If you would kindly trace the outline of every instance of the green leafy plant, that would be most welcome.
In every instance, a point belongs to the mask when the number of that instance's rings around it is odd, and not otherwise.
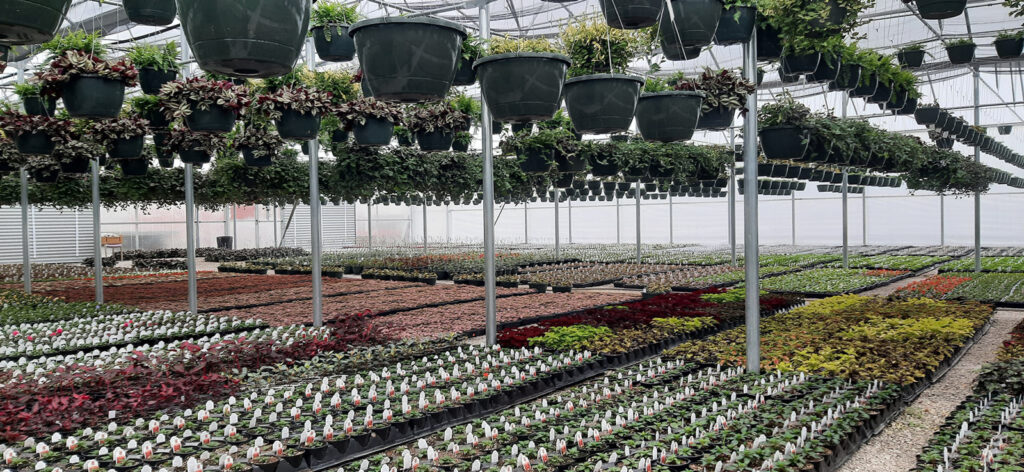
[[[460,131],[455,134],[453,142],[459,144],[463,145],[467,145],[471,144],[472,140],[472,134],[464,131]]]
[[[40,97],[42,89],[41,85],[34,83],[27,83],[18,83],[14,84],[14,92],[23,100],[29,97]]]
[[[359,91],[356,85],[352,80],[352,75],[345,71],[334,69],[332,70],[318,70],[313,72],[311,77],[308,78],[307,85],[319,91],[331,94],[331,100],[336,104],[341,104],[356,99],[359,95]]]
[[[462,59],[472,61],[484,55],[487,43],[475,35],[469,34],[465,40],[462,43],[461,55]]]
[[[767,127],[789,125],[801,125],[811,116],[811,112],[809,108],[796,100],[787,92],[779,96],[776,102],[765,104],[759,107],[758,112],[758,125],[763,128]]]
[[[167,83],[162,87],[159,95],[164,113],[171,119],[182,118],[191,114],[194,109],[207,110],[214,105],[227,108],[238,113],[249,104],[249,95],[247,89],[226,81],[217,81],[200,77],[195,77],[184,80],[180,80]]]
[[[388,102],[364,97],[349,102],[341,106],[338,112],[346,128],[350,128],[354,124],[365,124],[366,118],[371,117],[388,121],[394,124],[401,123],[403,115],[402,109],[398,105]]]
[[[1015,31],[1009,30],[1004,31],[1000,31],[996,36],[995,40],[1005,40],[1009,39],[1011,40],[1024,39],[1024,30],[1019,30]]]
[[[916,51],[920,51],[924,49],[924,45],[922,44],[911,44],[901,48],[900,51],[909,52]]]
[[[329,41],[331,40],[331,29],[326,26],[350,25],[358,21],[361,17],[357,10],[358,3],[353,3],[349,5],[337,0],[321,0],[315,4],[311,13],[310,22],[310,27],[324,27],[325,38]]]
[[[562,53],[562,50],[548,39],[540,37],[532,38],[518,38],[494,37],[489,40],[487,47],[488,53],[492,55],[506,53],[524,52],[537,53]]]
[[[676,87],[679,90],[699,91],[704,93],[702,108],[705,112],[717,108],[738,109],[743,114],[747,113],[746,102],[747,95],[756,92],[756,85],[743,79],[741,75],[733,71],[726,69],[714,71],[709,68],[705,68],[704,72],[695,79],[680,81]]]
[[[635,30],[627,30],[611,28],[602,20],[593,17],[588,19],[584,18],[569,24],[559,34],[567,55],[573,60],[568,72],[569,77],[601,73],[624,73],[629,64],[642,52],[644,34]]]
[[[943,41],[944,47],[948,48],[960,46],[968,46],[977,44],[971,39],[969,38],[959,38],[947,41]]]
[[[128,113],[116,118],[100,120],[94,120],[89,123],[88,130],[88,134],[91,139],[104,146],[109,146],[117,140],[134,138],[140,136],[144,136],[148,131],[148,121],[143,119],[134,113]]]
[[[439,131],[450,131],[466,125],[470,119],[470,115],[460,111],[449,103],[439,102],[435,103],[415,106],[410,108],[404,119],[405,126],[415,133]]]
[[[151,68],[162,71],[176,71],[179,69],[178,60],[180,56],[180,52],[178,44],[174,41],[169,41],[161,46],[143,43],[138,43],[129,50],[128,57],[136,68]]]
[[[657,77],[651,77],[646,79],[644,86],[644,92],[651,93],[662,92],[672,90],[673,86],[669,84],[667,80],[663,78]]]
[[[50,54],[49,61],[63,56],[68,52],[78,52],[101,58],[105,57],[107,51],[106,47],[102,44],[102,38],[100,33],[87,33],[83,30],[74,30],[60,36],[57,36],[41,45],[43,49],[47,50]]]

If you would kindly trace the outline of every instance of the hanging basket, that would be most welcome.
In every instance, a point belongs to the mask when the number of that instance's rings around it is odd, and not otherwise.
[[[176,0],[182,29],[193,54],[202,70],[236,77],[268,78],[283,75],[292,70],[301,52],[308,30],[311,5],[310,0]]]
[[[848,12],[846,8],[840,5],[837,0],[826,0],[827,11],[823,18],[816,18],[809,20],[808,25],[811,29],[812,33],[809,37],[820,38],[832,34],[838,33]]]
[[[178,72],[177,70],[161,70],[149,67],[139,68],[139,73],[138,82],[144,94],[155,95],[159,94],[162,86],[167,83],[176,80]]]
[[[756,26],[757,42],[756,40],[757,58],[758,61],[770,61],[780,58],[782,52],[782,48],[780,36],[780,30],[766,24]]]
[[[1024,49],[1024,39],[1020,38],[1007,38],[1005,39],[998,39],[993,42],[997,53],[998,57],[1002,59],[1011,59],[1019,57]]]
[[[125,92],[125,83],[120,80],[107,78],[94,75],[75,75],[69,80],[63,89],[62,96],[65,108],[72,117],[79,118],[115,118],[120,114]]]
[[[451,147],[452,150],[456,152],[468,152],[470,145],[470,141],[453,141]]]
[[[736,109],[720,106],[707,111],[702,110],[695,129],[706,130],[726,130],[732,125]]]
[[[237,117],[234,111],[226,107],[214,104],[209,106],[206,110],[199,109],[193,104],[191,113],[185,117],[185,124],[191,130],[197,132],[225,133],[231,131],[235,124]]]
[[[281,111],[281,117],[275,121],[279,136],[286,140],[292,140],[307,141],[316,139],[320,126],[320,116],[312,113],[306,113],[304,114],[294,110],[287,109]]]
[[[314,40],[314,44],[318,57],[324,61],[333,62],[347,62],[352,60],[355,56],[356,51],[354,42],[349,33],[350,26],[346,24],[335,24],[333,25],[313,27],[311,31]],[[325,31],[329,28],[330,36],[329,40]]]
[[[249,167],[260,168],[272,166],[273,162],[272,159],[274,155],[267,153],[260,157],[256,156],[252,148],[246,147],[242,147],[241,152],[245,165]]]
[[[720,45],[729,45],[740,44],[749,42],[754,32],[756,13],[756,8],[748,6],[734,6],[732,7],[723,9],[720,18],[714,37],[714,43]]]
[[[424,151],[446,151],[451,149],[454,138],[454,133],[450,130],[443,130],[439,129],[431,132],[420,132],[416,133],[416,140],[419,144],[420,149]]]
[[[848,90],[852,90],[856,88],[860,79],[862,71],[862,66],[855,64],[844,64],[840,66],[835,79],[829,83],[829,90],[837,91]]]
[[[643,78],[619,74],[594,74],[565,80],[565,104],[574,128],[580,133],[589,134],[606,134],[627,131],[631,125],[643,83]]]
[[[630,30],[644,28],[656,24],[665,4],[664,0],[600,0],[600,5],[607,24],[613,28]]]
[[[89,172],[91,159],[87,156],[78,156],[59,162],[59,165],[61,173],[70,174],[84,174]]]
[[[127,159],[119,161],[120,167],[124,176],[146,176],[149,166],[149,159],[137,158],[135,159]]]
[[[158,158],[157,161],[159,166],[162,168],[168,169],[173,168],[174,163],[173,158]]]
[[[900,50],[897,54],[897,59],[900,64],[907,68],[917,68],[922,67],[925,56],[925,52],[922,48],[918,50]]]
[[[1012,125],[1003,125],[997,127],[997,130],[1000,135],[1009,135],[1012,131]]]
[[[862,75],[856,87],[849,92],[850,97],[871,97],[876,93],[879,83],[877,76],[873,74],[869,74],[866,78]]]
[[[816,68],[812,73],[805,76],[805,80],[809,83],[829,83],[835,81],[839,74],[841,66],[841,60],[838,56],[822,54]]]
[[[666,57],[672,60],[682,60],[683,48],[703,47],[712,43],[723,9],[723,3],[719,0],[668,0],[671,11],[667,11],[662,14],[659,27],[659,34],[663,51]]]
[[[572,63],[567,56],[551,53],[505,53],[483,57],[474,63],[480,84],[481,93],[494,119],[501,121],[524,122],[549,120],[559,108],[567,69]]]
[[[557,178],[554,183],[556,188],[569,188],[572,184],[576,174],[568,173],[561,173]]]
[[[703,96],[701,92],[683,91],[666,91],[668,92],[646,93],[642,94],[638,102],[636,116],[638,128],[642,137],[647,140],[662,142],[671,142],[687,140],[691,138],[695,129],[700,113]]]
[[[813,73],[817,68],[821,58],[820,53],[816,52],[812,53],[797,55],[786,53],[781,57],[781,69],[785,75],[799,75]]]
[[[458,63],[452,85],[459,86],[468,86],[476,83],[476,73],[472,66],[475,59],[468,59],[460,57]]]
[[[18,45],[39,44],[49,41],[54,37],[66,14],[71,4],[71,0],[5,0],[0,11],[0,43],[8,45]]]
[[[54,116],[56,108],[56,100],[51,97],[30,96],[23,98],[23,106],[25,113],[31,115],[50,116],[50,117]]]
[[[896,92],[894,91],[891,95],[887,102],[884,103],[885,108],[891,110],[900,110],[906,105],[909,93],[908,91],[904,91]]]
[[[892,84],[884,84],[879,82],[873,95],[866,100],[870,103],[876,103],[880,104],[888,102],[891,98],[893,94]]]
[[[0,44],[0,73],[3,73],[6,69],[8,61],[9,63],[10,50],[10,46]]]
[[[975,57],[975,53],[977,46],[976,44],[966,44],[962,45],[952,46],[945,47],[950,64],[967,64],[973,61]]]
[[[900,115],[910,115],[915,113],[917,108],[918,102],[918,98],[912,98],[908,97],[903,107],[895,111],[895,114]]]
[[[601,156],[591,155],[589,161],[591,168],[591,173],[596,177],[610,177],[618,174],[619,168],[617,164],[613,162],[603,162],[599,160]]]
[[[53,183],[57,182],[61,174],[59,165],[55,162],[49,162],[47,163],[31,167],[28,171],[30,177],[35,181],[39,183]]]
[[[569,156],[555,150],[554,159],[557,170],[561,173],[576,173],[585,171],[587,167],[587,160],[583,157],[577,154]],[[582,181],[578,182],[581,186],[586,184]]]
[[[357,144],[367,146],[378,146],[390,144],[394,129],[394,124],[386,120],[372,117],[366,117],[364,124],[354,124],[352,131],[354,137]]]
[[[762,150],[766,158],[773,160],[794,160],[803,158],[806,151],[809,132],[806,128],[795,126],[774,126],[762,129],[759,133]]]
[[[967,0],[915,0],[919,13],[923,19],[932,20],[936,20],[952,18],[961,15],[966,8]]]
[[[209,153],[204,150],[198,149],[191,150],[182,150],[178,152],[179,157],[182,162],[186,164],[202,165],[210,162],[212,157]]]
[[[50,135],[44,132],[35,132],[33,133],[21,133],[16,137],[15,141],[18,152],[22,154],[37,155],[50,155],[56,147],[56,143],[52,140]]]
[[[153,26],[163,26],[170,25],[174,21],[177,11],[175,0],[122,0],[122,5],[129,20],[138,24]]]
[[[939,122],[940,115],[944,110],[938,107],[919,107],[915,110],[914,115],[917,124],[933,126]]]
[[[386,17],[363,20],[351,26],[349,33],[354,39],[364,80],[368,84],[375,98],[408,102],[414,102],[443,99],[451,87],[462,48],[462,42],[467,36],[465,28],[454,22],[432,18]]]
[[[108,150],[108,154],[111,159],[119,160],[124,159],[135,159],[142,155],[144,144],[144,136],[136,136],[131,138],[122,138],[114,140],[111,144]]]

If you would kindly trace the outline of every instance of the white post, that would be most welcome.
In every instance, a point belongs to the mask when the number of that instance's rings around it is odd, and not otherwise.
[[[424,198],[422,209],[423,225],[423,252],[426,253],[428,252],[428,238],[427,215],[427,205],[425,197]]]
[[[641,263],[641,185],[641,181],[637,180],[634,194],[636,202],[636,222],[635,226],[636,236],[636,259],[637,263]]]
[[[974,199],[974,272],[981,272],[981,209],[980,192],[975,192]],[[980,121],[979,68],[975,66],[973,72],[974,100],[974,126],[980,126]],[[980,151],[980,146],[974,145],[974,158],[975,162],[981,162]]]
[[[368,200],[367,207],[367,243],[367,248],[372,250],[372,198]]]
[[[621,199],[613,195],[615,197],[616,213],[616,244],[621,244],[621,210],[620,206],[621,202]]]
[[[529,244],[528,216],[528,202],[524,201],[523,206],[524,204],[524,244]]]
[[[842,253],[843,269],[849,269],[848,224],[848,174],[845,169],[842,174],[842,201],[843,229],[842,233],[843,249]]]
[[[674,222],[673,201],[673,197],[670,192],[668,197],[669,217],[669,241],[670,245],[674,244]]]
[[[559,202],[561,194],[561,190],[556,186],[554,189],[554,239],[555,257],[557,260],[560,256],[560,234]]]
[[[728,219],[729,242],[731,249],[731,265],[736,266],[737,262],[736,216],[736,196],[737,192],[736,185],[736,175],[735,156],[729,166],[729,182],[728,205]],[[734,128],[730,128],[730,147],[735,153],[735,132]]]
[[[568,243],[571,245],[573,242],[572,213],[572,209],[571,198],[567,197],[568,224]]]

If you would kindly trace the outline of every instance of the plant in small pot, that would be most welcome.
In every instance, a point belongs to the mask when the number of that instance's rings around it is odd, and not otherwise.
[[[645,83],[645,90],[638,101],[636,113],[637,126],[641,136],[646,140],[662,142],[671,142],[688,140],[692,137],[698,120],[700,116],[703,100],[703,93],[698,91],[672,90],[666,82],[650,79]]]
[[[828,85],[829,90],[836,91],[852,91],[856,89],[860,86],[862,81],[870,80],[870,74],[864,74],[865,53],[854,44],[845,44],[836,51],[839,56],[841,64],[835,78]],[[872,88],[871,93],[875,90]]]
[[[52,39],[61,25],[72,2],[71,0],[11,0],[4,3],[4,8],[0,13],[0,43],[8,45],[20,45],[39,44]]]
[[[870,65],[865,65],[865,71],[871,71],[872,76],[877,82],[874,93],[865,98],[870,103],[883,104],[891,99],[893,94],[893,88],[898,75],[902,73],[909,74],[894,63],[892,56],[876,54],[868,56]]]
[[[231,147],[241,152],[246,166],[253,167],[267,167],[273,164],[273,159],[277,157],[285,144],[285,140],[279,136],[279,134],[264,123],[246,122],[240,132],[231,139]]]
[[[412,106],[406,115],[404,122],[411,132],[415,134],[421,150],[426,151],[445,151],[450,150],[456,131],[461,129],[470,119],[469,115],[459,111],[448,102],[440,102],[436,103]]]
[[[480,82],[481,94],[494,120],[506,122],[530,122],[550,119],[558,109],[568,68],[571,64],[569,57],[561,54],[556,46],[544,38],[518,39],[496,38],[491,40],[488,49],[489,54],[476,61],[473,66]]]
[[[94,141],[106,148],[110,159],[134,159],[139,157],[142,153],[145,142],[144,138],[148,131],[148,121],[134,114],[129,113],[117,118],[102,120],[93,120],[87,131]]]
[[[390,143],[395,125],[400,124],[403,116],[402,109],[397,104],[372,98],[360,98],[345,104],[339,109],[339,113],[346,128],[352,131],[357,144],[369,146],[377,146],[386,145]]]
[[[474,121],[480,122],[482,110],[481,103],[477,100],[463,93],[459,93],[451,96],[448,101],[456,110],[463,113],[470,118],[458,129],[461,131],[469,131]]]
[[[178,154],[182,162],[186,164],[201,164],[209,163],[214,155],[228,148],[228,141],[225,135],[217,133],[211,133],[197,132],[182,128],[175,128],[169,134],[165,144],[169,150]]]
[[[820,59],[815,69],[812,73],[806,75],[805,78],[808,83],[831,83],[837,79],[842,68],[843,63],[842,59],[843,51],[847,46],[843,41],[842,37],[837,36],[833,36],[821,41],[819,40],[814,49],[820,53]]]
[[[759,108],[758,113],[759,136],[763,153],[769,159],[776,160],[801,159],[807,147],[809,134],[806,123],[811,114],[809,108],[793,99],[791,95],[784,93],[777,102],[763,105]]]
[[[572,62],[565,85],[564,99],[569,116],[578,132],[589,134],[605,134],[627,131],[632,122],[643,81],[641,77],[624,74],[630,62],[636,58],[644,48],[644,32],[614,29],[601,22],[592,19],[578,21],[565,26],[560,35],[562,43]]]
[[[168,132],[170,127],[171,121],[166,116],[163,111],[159,97],[152,95],[139,95],[129,99],[129,106],[133,112],[148,121],[148,126],[153,133]]]
[[[669,0],[667,6],[672,12],[663,12],[658,29],[662,51],[666,58],[674,61],[691,59],[695,57],[688,49],[707,46],[711,44],[724,8],[722,0]]]
[[[78,139],[73,139],[68,141],[58,144],[51,155],[58,164],[62,173],[67,174],[84,174],[89,172],[90,168],[90,162],[94,159],[98,159],[104,156],[106,152],[105,148],[95,143]]]
[[[31,83],[22,83],[14,85],[15,94],[21,98],[23,107],[26,114],[34,115],[53,116],[56,109],[56,99],[51,96],[41,94],[42,89],[39,84]]]
[[[723,8],[719,23],[715,32],[714,43],[720,45],[731,45],[749,42],[754,32],[756,13],[755,3],[750,0],[723,0]]]
[[[19,153],[30,155],[48,155],[52,153],[57,144],[69,141],[72,127],[70,121],[56,118],[38,115],[25,115],[8,111],[0,115],[0,129],[8,136],[12,136]]]
[[[249,103],[249,95],[247,89],[227,81],[221,81],[200,77],[195,77],[168,83],[162,87],[159,95],[165,116],[170,120],[183,119],[185,124],[190,130],[198,132],[225,133],[233,129],[238,116]]]
[[[403,126],[394,126],[393,130],[393,134],[397,141],[399,146],[404,147],[411,147],[415,142],[415,135],[407,128]]]
[[[482,56],[485,50],[485,42],[475,35],[469,34],[466,39],[462,42],[461,51],[454,79],[452,85],[459,86],[464,86],[473,85],[476,81],[476,73],[473,67],[473,63]]]
[[[531,134],[525,133],[511,136],[502,141],[501,148],[504,153],[517,155],[520,160],[519,165],[524,172],[532,174],[542,174],[551,172],[558,157],[562,157],[564,166],[554,169],[560,172],[576,172],[579,167],[579,161],[583,162],[581,170],[586,168],[586,162],[581,155],[577,161],[576,150],[579,144],[572,133],[563,128],[547,128]]]
[[[255,113],[260,113],[275,121],[278,133],[282,139],[308,141],[316,138],[320,129],[320,117],[326,114],[333,109],[333,103],[330,94],[299,85],[282,87],[271,93],[258,95],[253,99],[250,109]]]
[[[459,152],[468,152],[470,146],[472,142],[472,135],[468,132],[464,131],[460,131],[455,134],[452,145],[452,150]]]
[[[899,114],[909,114],[913,113],[920,95],[916,87],[917,79],[916,75],[906,70],[898,70],[893,76],[892,86],[893,92],[889,100],[883,104],[884,108],[888,110],[892,110]],[[912,105],[908,111],[904,111],[908,104]]]
[[[178,59],[180,55],[178,44],[174,41],[169,41],[161,46],[141,43],[134,46],[128,51],[128,57],[139,72],[138,80],[143,93],[153,95],[159,94],[161,87],[166,83],[176,80],[179,70]]]
[[[821,54],[818,49],[818,40],[799,37],[797,38],[783,38],[783,52],[781,58],[781,72],[789,76],[808,74],[812,73],[817,69],[821,58]]]
[[[349,33],[349,27],[361,18],[357,11],[357,4],[347,5],[337,0],[322,0],[313,6],[310,23],[311,27],[310,34],[314,40],[314,44],[317,54],[322,60],[330,62],[344,62],[351,61],[355,56],[355,44]]]
[[[950,63],[955,64],[967,64],[973,61],[974,59],[977,46],[974,41],[968,38],[961,38],[950,41],[943,42],[946,50]]]
[[[57,182],[61,174],[61,166],[52,156],[44,155],[31,155],[26,157],[25,168],[31,179],[39,183],[53,183]]]
[[[996,38],[993,43],[995,47],[998,57],[1005,59],[1019,58],[1024,50],[1024,30],[1016,31],[1003,31],[997,34]]]
[[[76,31],[50,41],[42,45],[53,54],[47,69],[37,73],[44,94],[62,98],[66,110],[72,117],[93,118],[112,118],[118,115],[124,100],[125,88],[137,85],[138,72],[127,59],[123,58],[116,61],[104,59],[105,49],[100,42],[98,34],[89,35],[81,31]]]
[[[147,146],[139,157],[128,159],[121,159],[117,161],[123,176],[128,177],[138,177],[147,175],[152,160],[156,157],[154,148],[151,146]]]
[[[923,64],[925,53],[924,48],[922,44],[913,44],[901,48],[897,53],[897,60],[904,67],[913,69],[921,67]]]
[[[747,96],[756,91],[756,86],[752,83],[743,79],[741,75],[731,70],[726,69],[714,71],[707,67],[700,76],[694,79],[680,81],[676,86],[677,90],[687,90],[703,92],[704,96],[700,116],[695,129],[712,130],[724,130],[731,126],[736,110],[745,116],[747,110],[745,105]]]

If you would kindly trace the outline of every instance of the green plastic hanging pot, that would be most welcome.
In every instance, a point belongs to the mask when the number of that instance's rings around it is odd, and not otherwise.
[[[428,132],[416,132],[416,139],[422,151],[446,151],[451,149],[454,138],[454,133],[450,130],[443,130],[440,129]]]
[[[896,92],[894,91],[891,95],[889,99],[884,103],[885,109],[896,110],[900,110],[906,105],[909,93],[908,91],[904,91]]]
[[[947,53],[948,58],[951,64],[967,64],[973,61],[975,57],[975,53],[977,46],[976,44],[962,44],[964,45],[948,46],[945,48]]]
[[[922,49],[915,49],[913,50],[900,50],[897,54],[897,59],[900,64],[907,68],[917,68],[922,66],[925,56],[925,51]]]
[[[35,132],[31,133],[19,133],[15,140],[16,147],[19,153],[33,155],[48,155],[52,153],[55,148],[56,144],[48,133],[42,132]]]
[[[297,111],[288,109],[289,110],[281,110],[281,117],[275,121],[278,133],[283,139],[290,140],[295,140],[308,141],[316,138],[318,134],[320,126],[320,116],[313,113],[301,113]]]
[[[917,108],[918,102],[918,98],[908,97],[903,107],[898,110],[896,110],[895,114],[900,115],[910,115],[915,113]]]
[[[722,106],[719,106],[706,111],[702,110],[695,129],[706,130],[723,130],[727,129],[732,125],[736,109]]]
[[[627,131],[631,125],[643,83],[643,78],[619,74],[595,74],[572,78],[565,81],[565,104],[570,118],[577,132],[587,134],[606,134]]]
[[[9,61],[10,50],[10,46],[0,44],[0,74],[6,70],[7,64]]]
[[[108,154],[111,159],[119,160],[124,159],[135,159],[142,155],[144,144],[144,136],[137,136],[130,138],[120,138],[113,141],[108,150]]]
[[[51,97],[29,96],[23,99],[23,107],[26,114],[33,115],[48,116],[53,117],[56,109],[56,100]]]
[[[139,73],[138,82],[144,94],[155,95],[159,94],[162,86],[167,83],[176,80],[178,72],[177,70],[161,70],[149,67],[139,68]]]
[[[452,146],[451,144],[451,149],[456,152],[468,152],[470,145],[470,141],[453,141]]]
[[[967,0],[915,0],[919,13],[923,19],[935,20],[952,18],[961,15],[966,8]]]
[[[458,86],[466,86],[476,84],[476,73],[472,66],[475,59],[469,59],[460,57],[456,70],[456,73],[453,80],[453,85]]]
[[[198,149],[193,149],[189,150],[182,150],[178,152],[179,157],[183,163],[190,164],[196,164],[200,165],[208,163],[211,161],[212,157],[209,153],[204,150]]]
[[[647,140],[663,142],[671,142],[687,140],[692,137],[700,114],[703,94],[699,92],[687,91],[669,91],[665,92],[647,93],[642,94],[638,102],[636,114],[638,128],[642,137]]]
[[[1024,48],[1024,39],[1020,38],[1006,38],[1002,39],[998,39],[993,42],[998,56],[1003,59],[1010,59],[1020,57]]]
[[[564,55],[551,53],[531,53],[521,52],[492,55],[481,58],[474,63],[481,89],[481,93],[494,119],[501,121],[521,122],[542,121],[550,119],[559,108],[567,70],[571,63],[570,59]]]
[[[618,174],[619,168],[615,162],[605,161],[600,160],[603,156],[591,155],[589,158],[589,162],[591,166],[591,173],[596,177],[610,177]]]
[[[452,85],[458,60],[461,56],[462,41],[467,37],[465,28],[454,22],[432,18],[385,17],[363,20],[351,26],[349,32],[354,39],[363,76],[375,98],[408,102],[430,101],[443,99]]]
[[[722,45],[729,45],[740,44],[749,42],[754,32],[756,13],[756,8],[748,6],[735,6],[728,8],[723,8],[720,19],[715,33],[714,40],[715,44]]]
[[[242,147],[241,152],[245,165],[249,167],[259,168],[272,166],[272,154],[266,153],[261,156],[256,156],[252,148],[248,147]]]
[[[129,20],[138,24],[153,26],[165,26],[173,23],[176,16],[177,10],[175,0],[122,0],[122,5]]]
[[[325,61],[332,62],[347,62],[352,60],[355,56],[356,49],[354,41],[349,34],[350,25],[344,24],[334,24],[336,25],[320,26],[312,28],[311,32],[314,40],[314,44],[318,57]],[[330,32],[329,38],[327,32]]]
[[[71,4],[71,0],[5,0],[0,11],[0,43],[8,45],[19,45],[40,44],[53,39]]]
[[[232,130],[235,124],[237,117],[234,111],[226,107],[214,104],[203,110],[193,106],[190,114],[185,117],[185,124],[190,130],[198,132],[225,133]]]
[[[757,53],[757,60],[762,61],[770,61],[780,58],[782,53],[782,46],[779,30],[767,24],[756,25],[755,29],[757,37],[756,45]]]
[[[703,47],[712,43],[723,9],[723,3],[719,0],[668,0],[670,9],[662,14],[659,27],[659,33],[663,49],[678,49],[692,47]],[[671,58],[666,51],[666,56],[673,60],[679,60]]]
[[[944,111],[942,108],[935,106],[931,107],[920,107],[915,110],[914,115],[917,124],[935,126],[938,122],[940,117],[940,113]]]
[[[570,173],[560,173],[558,177],[555,181],[555,187],[560,188],[569,188],[572,184],[576,174]]]
[[[146,176],[149,166],[149,160],[142,158],[136,158],[134,159],[129,159],[121,160],[118,162],[124,176],[134,177],[135,176]]]
[[[664,8],[665,0],[600,0],[600,5],[607,24],[613,28],[630,30],[644,28],[656,24]]]
[[[556,150],[554,154],[554,159],[557,170],[561,173],[576,173],[585,171],[587,166],[587,159],[577,154],[567,155]],[[582,181],[579,181],[580,189],[586,183]]]
[[[817,68],[821,58],[821,54],[816,52],[805,54],[793,54],[786,52],[781,58],[781,70],[788,75],[799,75],[813,73]]]
[[[349,140],[350,131],[340,130],[337,129],[331,132],[331,140],[333,144],[345,143]]]
[[[125,92],[125,83],[121,80],[102,77],[94,75],[77,75],[71,77],[63,89],[62,96],[65,108],[72,117],[79,118],[115,118],[120,114]]]
[[[308,30],[311,5],[310,0],[176,0],[182,29],[193,54],[202,70],[237,77],[267,78],[283,75],[292,70],[301,52]]]
[[[366,117],[364,124],[354,124],[352,130],[356,143],[360,145],[371,146],[377,146],[390,144],[394,129],[394,124],[389,121],[372,117]]]
[[[759,133],[762,150],[766,158],[773,160],[788,160],[801,159],[806,151],[809,131],[804,127],[786,125],[763,128]]]

